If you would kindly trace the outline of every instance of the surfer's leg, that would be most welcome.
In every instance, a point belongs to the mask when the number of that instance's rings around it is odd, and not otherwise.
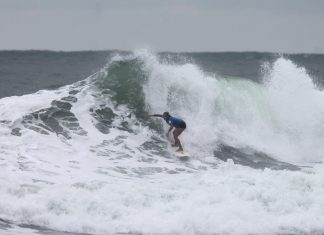
[[[180,141],[178,137],[184,130],[183,128],[176,128],[173,133],[174,137],[175,143],[176,146],[180,148],[176,151],[183,151],[183,149]]]

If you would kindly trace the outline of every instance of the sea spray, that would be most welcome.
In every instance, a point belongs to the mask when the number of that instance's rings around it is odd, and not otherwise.
[[[162,64],[155,58],[140,51],[138,56],[145,61],[146,68],[149,73],[148,81],[144,87],[146,101],[153,112],[161,112],[166,110],[185,119],[188,124],[187,135],[182,135],[189,148],[197,154],[206,152],[206,156],[210,156],[214,148],[219,144],[224,144],[239,147],[249,147],[268,154],[278,159],[294,163],[308,163],[322,161],[324,151],[322,143],[323,137],[324,104],[322,106],[324,93],[316,88],[309,76],[303,68],[299,68],[287,59],[279,58],[264,75],[264,84],[256,83],[242,78],[232,79],[207,75],[200,68],[193,64],[176,65],[172,64]]]

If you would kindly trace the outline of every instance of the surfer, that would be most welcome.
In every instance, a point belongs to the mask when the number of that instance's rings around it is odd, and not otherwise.
[[[174,129],[173,133],[175,144],[171,146],[175,147],[179,147],[180,148],[176,151],[179,152],[183,151],[183,148],[180,141],[178,137],[186,128],[186,124],[182,119],[176,118],[170,115],[169,112],[165,112],[161,115],[162,114],[154,114],[149,116],[160,117],[162,117],[170,127],[166,135],[169,136],[170,133],[173,128],[175,128],[175,131]]]

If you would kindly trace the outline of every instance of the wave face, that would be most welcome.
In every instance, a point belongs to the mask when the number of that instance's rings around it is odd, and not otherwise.
[[[184,57],[158,56],[143,49],[133,53],[113,57],[105,67],[85,80],[50,91],[43,90],[29,95],[0,98],[0,168],[0,219],[18,225],[24,224],[60,231],[96,234],[131,233],[142,234],[319,234],[324,232],[324,188],[323,147],[324,94],[315,84],[304,68],[283,57],[279,57],[263,64],[260,69],[262,76],[257,82],[244,77],[226,77],[205,71],[198,65]],[[149,118],[149,113],[161,113],[167,111],[184,119],[188,127],[181,137],[184,146],[191,156],[189,160],[181,161],[172,155],[165,135],[166,127],[162,120]]]

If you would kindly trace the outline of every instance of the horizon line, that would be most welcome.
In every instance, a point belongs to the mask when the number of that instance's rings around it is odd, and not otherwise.
[[[303,55],[324,55],[324,52],[290,52],[268,51],[249,50],[235,51],[228,50],[220,51],[180,51],[160,50],[162,51],[154,50],[149,50],[155,53],[163,53],[184,54],[199,54],[206,53],[204,54],[211,53],[220,53],[218,54],[225,53],[248,53],[269,54],[276,54]],[[89,49],[79,50],[65,50],[43,49],[0,49],[0,52],[44,52],[63,53],[67,53],[88,52],[112,52],[131,53],[137,50],[137,49],[132,50],[116,49],[103,49],[93,50]]]

